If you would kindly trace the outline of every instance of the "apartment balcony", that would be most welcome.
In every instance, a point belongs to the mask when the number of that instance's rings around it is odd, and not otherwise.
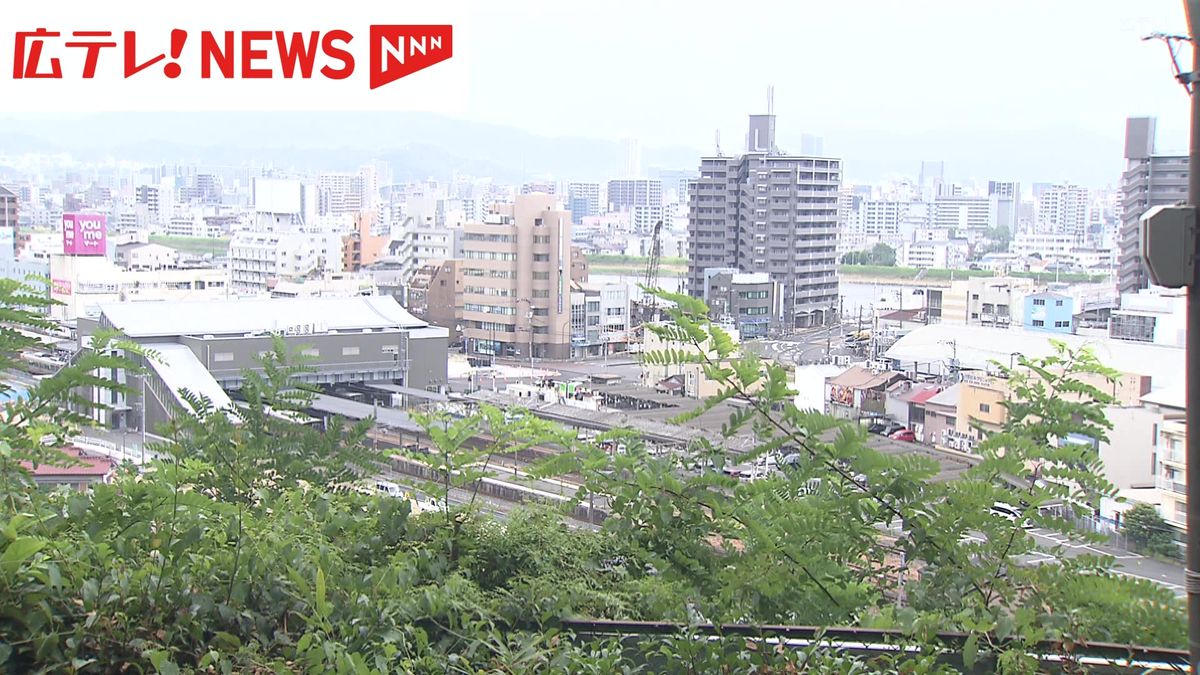
[[[798,266],[794,268],[793,273],[798,274],[824,274],[833,275],[837,269],[835,264],[825,264],[821,265]]]
[[[1168,479],[1158,475],[1156,478],[1156,487],[1161,490],[1186,497],[1187,493],[1187,484],[1184,482],[1180,482]]]
[[[1185,453],[1182,449],[1176,450],[1171,450],[1159,448],[1158,455],[1160,462],[1171,465],[1186,468],[1187,461]]]
[[[831,260],[836,257],[836,253],[823,251],[817,252],[801,252],[797,251],[788,256],[787,259],[793,262],[800,261],[820,261]]]

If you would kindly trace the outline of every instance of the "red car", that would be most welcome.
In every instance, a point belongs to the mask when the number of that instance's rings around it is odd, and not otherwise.
[[[914,431],[907,429],[901,429],[891,434],[889,438],[900,441],[913,442],[917,440]]]

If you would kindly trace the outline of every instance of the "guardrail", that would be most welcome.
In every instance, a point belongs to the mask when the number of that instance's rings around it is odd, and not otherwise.
[[[911,637],[899,629],[778,625],[719,624],[705,623],[690,625],[666,622],[566,619],[559,624],[575,639],[614,637],[626,639],[653,639],[664,635],[687,636],[700,640],[722,637],[736,637],[746,640],[756,640],[783,648],[815,647],[866,655],[917,651]],[[1023,648],[1048,669],[1060,670],[1066,663],[1105,668],[1102,672],[1141,673],[1151,671],[1182,672],[1187,665],[1187,652],[1183,650],[1099,642],[1072,644],[1067,642],[1041,641]],[[943,660],[965,669],[960,655],[971,635],[961,632],[940,632],[936,634]],[[1011,640],[992,637],[997,642],[1005,646]]]
[[[147,461],[158,459],[160,454],[139,446],[123,446],[103,438],[84,436],[77,436],[72,439],[73,444],[86,451],[98,452],[114,459],[139,465]]]

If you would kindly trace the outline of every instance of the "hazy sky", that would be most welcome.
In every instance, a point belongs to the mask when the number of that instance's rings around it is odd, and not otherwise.
[[[1109,136],[1121,135],[1126,115],[1158,115],[1162,145],[1184,145],[1187,100],[1182,88],[1172,80],[1166,47],[1139,39],[1152,31],[1186,32],[1182,0],[811,0],[659,2],[655,1],[553,2],[506,0],[471,3],[469,117],[555,135],[635,136],[650,144],[708,144],[719,127],[735,145],[740,142],[746,113],[764,110],[767,84],[773,84],[781,135],[838,134],[858,129],[923,131],[951,127],[980,131],[1074,125]]]
[[[672,146],[711,152],[718,128],[726,152],[742,150],[747,114],[765,112],[767,85],[774,85],[780,147],[798,152],[801,133],[825,137],[825,153],[845,158],[871,176],[894,170],[915,171],[920,159],[947,159],[947,171],[985,179],[1010,173],[1023,180],[1082,180],[1096,185],[1111,184],[1121,171],[1120,145],[1126,116],[1158,116],[1158,151],[1169,152],[1186,148],[1187,96],[1173,79],[1166,46],[1141,39],[1151,32],[1186,32],[1183,0],[537,0],[410,0],[384,3],[377,0],[293,0],[288,4],[217,0],[164,11],[158,0],[127,0],[143,10],[135,15],[192,27],[326,29],[347,23],[455,23],[455,57],[370,100],[395,100],[477,122],[506,125],[549,137],[637,138],[645,148]],[[107,6],[82,0],[63,0],[53,7],[22,2],[27,22],[77,11],[110,16]],[[317,83],[298,84],[304,102],[335,102],[344,110],[356,110],[354,101],[320,94]],[[442,94],[422,97],[404,86],[433,83]],[[1187,70],[1192,54],[1184,46],[1181,61]],[[70,118],[76,110],[41,117]],[[156,90],[156,100],[173,100]]]

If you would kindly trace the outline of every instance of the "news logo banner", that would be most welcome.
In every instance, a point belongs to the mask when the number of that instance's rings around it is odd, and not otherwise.
[[[59,27],[38,26],[10,33],[12,48],[11,80],[105,80],[158,77],[171,80],[191,76],[201,81],[242,80],[349,80],[362,62],[362,43],[365,39],[369,87],[372,91],[453,57],[453,26],[449,24],[371,24],[364,39],[345,29],[297,31],[223,30],[190,31],[181,27],[162,31],[113,30],[91,25],[85,30],[66,30]]]
[[[63,215],[62,228],[63,251],[65,255],[80,256],[104,256],[106,252],[106,216],[102,214],[78,213],[67,213]]]
[[[38,113],[63,110],[65,100],[88,102],[80,112],[188,112],[374,112],[413,111],[462,116],[472,105],[471,63],[482,43],[472,38],[482,9],[471,3],[379,3],[374,0],[339,0],[331,12],[331,4],[304,0],[288,4],[288,12],[280,12],[278,3],[256,3],[243,0],[207,0],[203,3],[176,3],[167,11],[155,0],[123,0],[121,13],[113,13],[110,4],[81,0],[56,0],[51,3],[7,3],[0,27],[0,100],[6,113]]]

